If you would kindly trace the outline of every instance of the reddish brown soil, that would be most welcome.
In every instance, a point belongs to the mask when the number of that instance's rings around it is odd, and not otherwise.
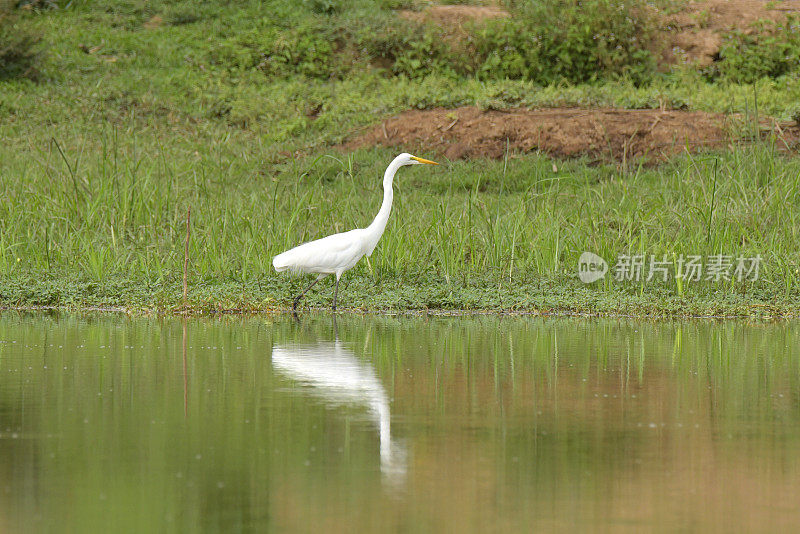
[[[763,0],[699,0],[688,4],[677,14],[662,16],[665,26],[665,31],[658,35],[664,42],[663,61],[670,64],[684,61],[704,65],[712,64],[720,49],[724,32],[737,29],[747,33],[754,31],[753,24],[761,20],[778,21],[786,17],[788,13],[800,13],[800,0],[767,1]]]
[[[345,149],[379,145],[426,153],[432,151],[451,159],[478,157],[500,158],[508,148],[513,151],[541,151],[557,157],[587,156],[594,159],[623,161],[641,157],[653,163],[685,151],[724,147],[739,140],[732,132],[743,130],[735,124],[742,118],[699,112],[644,110],[610,110],[565,109],[482,111],[473,106],[453,110],[437,109],[407,112],[388,120],[344,144]],[[761,20],[779,21],[791,12],[800,13],[800,0],[697,0],[686,4],[680,12],[672,14],[656,13],[663,28],[654,39],[653,50],[661,55],[663,63],[692,62],[707,65],[717,58],[725,31],[736,29],[746,32],[754,31],[754,24]],[[510,14],[497,6],[430,6],[421,12],[401,11],[400,16],[413,20],[438,24],[443,30],[442,37],[453,46],[463,48],[467,33],[464,22],[506,17]],[[782,148],[796,149],[800,135],[799,125],[779,124],[770,119],[760,122],[761,134],[775,133]]]
[[[366,146],[387,146],[424,154],[437,153],[451,160],[475,157],[501,158],[508,149],[513,152],[541,151],[553,156],[566,158],[584,156],[597,160],[625,161],[636,158],[657,162],[682,152],[726,146],[737,140],[731,134],[736,119],[717,114],[699,112],[647,110],[581,109],[572,108],[535,110],[483,111],[476,107],[462,107],[454,110],[438,109],[409,111],[385,121],[347,142],[343,147],[348,150]],[[761,131],[774,131],[783,140],[779,143],[786,148],[795,146],[800,138],[800,126],[763,121]]]
[[[428,21],[436,23],[444,27],[457,27],[468,21],[477,21],[496,18],[505,18],[509,16],[509,13],[501,8],[493,6],[444,5],[435,5],[418,12],[409,10],[403,10],[399,12],[400,16],[407,19],[422,22]]]

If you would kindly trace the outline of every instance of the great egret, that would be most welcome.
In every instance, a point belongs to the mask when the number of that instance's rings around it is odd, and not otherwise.
[[[352,268],[365,254],[370,257],[384,231],[391,211],[393,196],[392,182],[397,171],[401,166],[417,164],[429,164],[438,165],[438,163],[411,155],[403,152],[395,158],[386,169],[383,180],[384,196],[381,208],[371,224],[366,228],[353,230],[328,236],[320,239],[302,244],[278,255],[273,258],[273,265],[277,272],[289,270],[298,272],[317,274],[317,278],[299,295],[293,301],[293,311],[295,311],[300,300],[317,282],[330,274],[336,274],[336,284],[332,308],[336,309],[339,281],[343,273]]]
[[[337,339],[333,342],[320,340],[314,343],[302,344],[290,343],[273,346],[271,360],[273,369],[304,386],[304,390],[321,399],[329,406],[365,405],[369,409],[370,418],[378,429],[381,471],[389,483],[398,486],[404,481],[406,470],[406,449],[392,439],[389,396],[369,362],[359,360],[354,351]]]

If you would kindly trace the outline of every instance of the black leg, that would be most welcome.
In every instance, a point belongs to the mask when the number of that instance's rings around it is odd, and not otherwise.
[[[294,299],[292,311],[296,313],[297,306],[299,302],[306,293],[322,278],[318,277],[303,291],[303,292]]]
[[[334,311],[336,310],[339,282],[339,277],[337,277],[336,281],[334,297],[333,302],[332,310]]]

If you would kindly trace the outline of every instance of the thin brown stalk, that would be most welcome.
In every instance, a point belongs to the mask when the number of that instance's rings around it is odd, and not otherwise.
[[[185,306],[188,299],[188,275],[189,253],[190,229],[191,207],[189,207],[187,211],[186,226],[186,235],[184,245],[184,255],[183,278],[183,300]]]

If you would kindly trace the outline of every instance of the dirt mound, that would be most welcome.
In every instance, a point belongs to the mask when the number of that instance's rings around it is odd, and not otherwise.
[[[665,63],[678,63],[683,61],[708,65],[715,60],[720,50],[724,33],[735,29],[748,33],[753,32],[753,24],[761,20],[777,21],[785,18],[788,13],[800,13],[800,0],[767,1],[763,0],[700,0],[684,6],[679,13],[662,16],[666,31],[660,35],[664,39],[665,48],[662,55]]]
[[[429,153],[433,151],[449,159],[480,157],[501,158],[508,147],[512,151],[542,151],[553,156],[566,158],[584,156],[599,160],[625,161],[640,157],[651,162],[657,162],[684,151],[725,146],[731,142],[732,119],[723,115],[701,112],[646,110],[585,109],[571,108],[531,110],[483,111],[476,107],[463,107],[455,109],[412,110],[388,120],[351,140],[343,146],[348,150],[368,146],[400,147],[411,152]],[[780,132],[785,146],[794,146],[800,136],[800,129],[795,125],[768,125],[765,120],[762,129]]]
[[[399,15],[404,18],[420,22],[433,22],[447,28],[458,27],[468,21],[479,21],[487,19],[504,18],[509,16],[508,12],[496,6],[443,5],[434,5],[420,11],[403,10],[399,11]]]

